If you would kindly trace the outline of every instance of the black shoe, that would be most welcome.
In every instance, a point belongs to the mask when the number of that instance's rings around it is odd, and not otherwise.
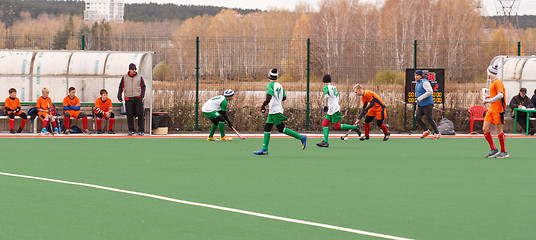
[[[20,133],[24,130],[20,128],[19,128],[17,131],[17,133]]]
[[[102,134],[103,133],[102,130],[98,129],[97,132],[97,134]]]
[[[384,135],[383,141],[385,141],[389,140],[390,134],[389,132],[387,135]]]
[[[359,140],[364,141],[364,140],[368,140],[371,138],[368,136],[361,136],[363,137],[359,138]]]
[[[361,131],[359,125],[355,126],[357,127],[355,130],[359,137],[360,135],[361,137]]]
[[[116,133],[112,130],[110,130],[109,129],[108,134],[114,134]]]
[[[15,134],[15,131],[12,129],[9,130],[9,131],[11,134]]]
[[[324,141],[321,142],[316,144],[318,147],[329,147],[329,143],[328,143]]]

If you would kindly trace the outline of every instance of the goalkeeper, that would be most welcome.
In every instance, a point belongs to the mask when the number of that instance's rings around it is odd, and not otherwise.
[[[323,78],[324,88],[323,86],[324,99],[324,103],[323,111],[328,113],[322,123],[323,129],[323,133],[324,137],[323,141],[317,144],[317,146],[322,147],[329,147],[328,139],[329,133],[329,125],[333,123],[335,130],[347,130],[351,129],[356,131],[359,135],[361,134],[359,128],[355,125],[340,124],[342,117],[340,112],[339,99],[339,94],[336,87],[331,84],[331,78],[329,74],[326,74]]]
[[[232,100],[235,93],[230,89],[225,90],[223,95],[219,95],[212,98],[205,102],[202,107],[202,111],[205,116],[213,123],[211,129],[210,133],[206,141],[232,141],[232,138],[225,136],[225,121],[232,127],[233,126],[228,117],[226,112],[227,110],[228,101]],[[220,131],[220,138],[218,139],[214,137],[214,133],[218,127]]]
[[[19,116],[22,119],[21,124],[18,130],[17,129],[17,133],[21,133],[24,128],[27,121],[27,114],[21,111],[21,106],[20,101],[16,96],[17,92],[16,89],[12,88],[8,90],[10,96],[6,99],[4,104],[5,106],[6,114],[9,118],[9,128],[10,128],[9,132],[13,134],[15,133],[14,128],[14,122],[15,116]]]

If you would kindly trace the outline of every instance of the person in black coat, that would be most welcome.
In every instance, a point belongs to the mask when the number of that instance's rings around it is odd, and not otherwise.
[[[521,88],[518,95],[514,96],[511,100],[510,104],[509,105],[513,112],[514,114],[514,108],[533,108],[534,106],[530,99],[527,97],[526,92],[527,94],[527,89],[525,88]],[[527,113],[519,111],[517,114],[517,122],[521,125],[525,132],[527,132],[526,125],[527,127]],[[535,130],[533,126],[529,120],[529,129],[528,131],[530,135],[534,135],[536,131]]]

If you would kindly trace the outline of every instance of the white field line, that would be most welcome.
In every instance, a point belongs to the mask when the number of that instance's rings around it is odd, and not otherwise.
[[[45,181],[73,185],[81,186],[105,190],[116,192],[129,194],[152,198],[189,205],[210,208],[225,211],[260,217],[265,218],[289,222],[300,224],[313,226],[330,229],[347,232],[376,237],[387,239],[400,240],[413,240],[411,239],[387,235],[348,228],[313,222],[277,216],[260,213],[237,209],[207,204],[188,201],[144,193],[119,189],[91,184],[81,183],[38,177],[1,172],[0,175],[23,178]]]

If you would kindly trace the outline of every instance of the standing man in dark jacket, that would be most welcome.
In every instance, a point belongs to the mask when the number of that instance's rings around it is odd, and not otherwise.
[[[422,127],[424,131],[420,138],[425,138],[431,133],[427,126],[422,119],[425,115],[427,118],[428,122],[431,126],[434,132],[433,131],[432,139],[436,139],[442,137],[433,118],[433,109],[434,105],[433,94],[433,90],[429,81],[425,78],[422,70],[416,70],[415,73],[416,87],[415,85],[416,100],[418,108],[417,109],[415,115],[417,123]]]
[[[143,136],[144,134],[144,98],[145,94],[146,86],[142,77],[137,73],[137,69],[135,63],[130,63],[129,68],[129,72],[123,76],[119,85],[118,99],[121,103],[123,100],[123,91],[127,115],[127,119],[129,131],[129,135],[133,135],[135,130],[134,127],[134,117],[138,117],[138,135]]]
[[[510,104],[509,105],[512,110],[512,114],[514,114],[514,108],[532,108],[534,107],[532,103],[530,98],[526,95],[527,91],[527,89],[525,88],[521,88],[518,95],[514,96],[511,100]],[[527,130],[529,134],[534,135],[536,131],[535,130],[533,126],[529,120],[529,130],[526,129],[527,123],[527,114],[528,113],[519,111],[517,114],[517,121],[522,127],[527,133]]]

